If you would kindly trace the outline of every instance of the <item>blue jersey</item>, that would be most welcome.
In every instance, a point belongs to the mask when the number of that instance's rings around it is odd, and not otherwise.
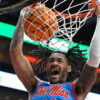
[[[73,84],[72,82],[66,82],[62,84],[61,83],[55,84],[51,84],[47,82],[42,82],[38,84],[30,100],[77,100],[77,98],[76,98],[74,89]]]

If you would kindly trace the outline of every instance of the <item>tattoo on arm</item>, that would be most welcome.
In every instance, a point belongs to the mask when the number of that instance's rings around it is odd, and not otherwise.
[[[88,92],[89,92],[95,81],[97,73],[97,69],[86,64],[85,67],[82,72],[79,79],[78,80],[76,84],[75,90],[77,95],[82,95],[86,96]]]
[[[19,44],[21,44],[22,46],[23,42],[23,36],[24,34],[23,29],[21,23],[21,18],[19,18],[19,20],[14,33],[11,45],[11,48],[13,48],[17,46]]]

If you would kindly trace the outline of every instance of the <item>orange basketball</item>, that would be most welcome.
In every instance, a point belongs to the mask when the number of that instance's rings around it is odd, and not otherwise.
[[[54,36],[52,35],[56,32],[55,31],[58,27],[57,19],[54,12],[50,9],[48,8],[44,5],[38,6],[40,5],[35,4],[37,5],[32,5],[29,7],[30,11],[29,11],[27,7],[26,12],[27,13],[25,13],[23,21],[25,34],[29,36],[32,40],[39,41],[47,40],[49,37]]]

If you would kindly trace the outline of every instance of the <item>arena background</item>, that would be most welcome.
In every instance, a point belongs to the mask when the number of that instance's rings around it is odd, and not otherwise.
[[[20,10],[18,11],[2,15],[0,15],[0,100],[26,100],[28,99],[28,95],[26,91],[23,86],[24,85],[19,85],[21,84],[17,78],[13,69],[10,58],[9,53],[9,48],[13,32],[15,28],[19,15]],[[94,32],[96,23],[96,17],[94,14],[86,23],[80,30],[76,36],[75,35],[74,40],[77,44],[78,43],[81,41],[83,48],[88,50],[89,49],[89,45],[91,40],[91,38]],[[91,93],[93,93],[88,95],[87,100],[94,100],[94,98],[92,97],[95,97],[95,100],[100,100],[100,69],[98,69],[98,72],[97,79],[94,85],[91,90]],[[25,36],[24,41],[25,39],[23,50],[24,54],[30,62],[31,63],[33,63],[35,59],[36,58],[30,57],[32,56],[27,53],[35,48],[37,48],[37,45],[33,42],[30,40]],[[0,6],[3,6],[5,4],[9,5],[13,3],[19,1],[17,0],[11,0],[9,1],[5,0],[0,0]],[[94,96],[94,93],[97,94],[97,97],[99,97],[99,99]],[[91,97],[93,99],[88,99]],[[88,55],[87,56],[88,58]]]

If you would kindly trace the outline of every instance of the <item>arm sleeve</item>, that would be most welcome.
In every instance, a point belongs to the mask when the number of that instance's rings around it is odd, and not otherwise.
[[[97,23],[95,31],[93,37],[91,41],[89,52],[89,57],[87,61],[87,63],[88,65],[93,67],[98,68],[100,60],[100,16],[97,16]]]

